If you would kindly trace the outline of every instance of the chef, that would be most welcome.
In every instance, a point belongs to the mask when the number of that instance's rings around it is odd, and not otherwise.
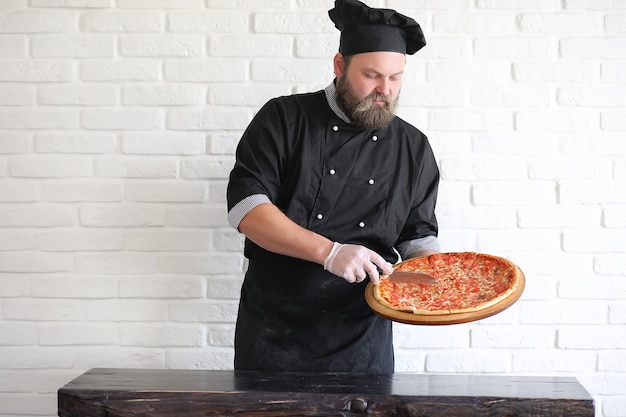
[[[229,178],[227,193],[229,223],[246,236],[244,254],[250,260],[242,287],[235,336],[235,370],[270,370],[393,373],[394,361],[391,322],[373,313],[366,303],[364,292],[368,282],[378,283],[380,271],[390,273],[394,262],[412,257],[429,255],[439,250],[435,210],[439,173],[430,145],[422,132],[395,115],[407,55],[412,55],[426,44],[418,22],[393,10],[371,8],[356,0],[337,0],[328,15],[341,32],[339,51],[333,59],[335,78],[325,90],[272,99],[261,108],[245,131],[236,151],[236,161]]]

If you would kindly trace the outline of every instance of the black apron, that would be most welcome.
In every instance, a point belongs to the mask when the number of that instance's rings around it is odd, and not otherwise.
[[[394,372],[394,363],[391,322],[374,314],[366,302],[364,294],[366,283],[352,284],[323,270],[321,266],[304,262],[286,264],[251,260],[242,289],[235,338],[235,370],[278,370],[301,371],[356,372],[382,374]]]

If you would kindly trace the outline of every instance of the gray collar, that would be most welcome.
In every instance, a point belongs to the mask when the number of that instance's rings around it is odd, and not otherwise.
[[[326,96],[327,102],[335,114],[340,118],[347,123],[351,123],[348,117],[339,106],[336,100],[336,91],[335,82],[334,80],[324,89]]]

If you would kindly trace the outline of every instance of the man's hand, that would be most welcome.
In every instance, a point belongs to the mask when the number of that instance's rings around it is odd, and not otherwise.
[[[389,274],[393,272],[393,266],[383,258],[375,252],[361,245],[345,244],[341,244],[334,242],[331,250],[324,262],[324,269],[334,274],[343,278],[350,283],[362,282],[368,275],[373,284],[378,284],[379,280],[379,274],[377,265],[384,274]]]

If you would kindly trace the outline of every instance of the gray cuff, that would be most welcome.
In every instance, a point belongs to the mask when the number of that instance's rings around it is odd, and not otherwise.
[[[247,197],[237,203],[228,213],[227,219],[229,224],[234,228],[238,229],[239,224],[244,217],[254,208],[259,205],[269,203],[271,204],[270,198],[263,194],[256,194]]]
[[[397,247],[398,252],[403,260],[408,258],[408,256],[415,252],[427,250],[433,250],[438,252],[441,250],[439,241],[436,236],[428,236],[423,238],[410,240],[400,243]]]

